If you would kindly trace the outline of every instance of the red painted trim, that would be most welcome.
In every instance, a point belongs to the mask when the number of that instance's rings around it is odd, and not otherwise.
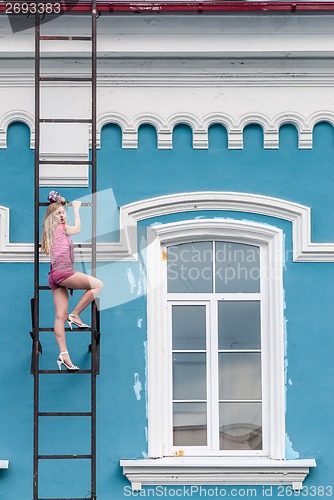
[[[293,2],[267,1],[263,2],[259,1],[245,1],[241,0],[231,1],[220,0],[214,1],[191,1],[187,2],[183,1],[157,1],[148,2],[144,1],[124,2],[113,2],[109,0],[97,0],[98,11],[102,12],[116,14],[122,14],[141,13],[145,14],[174,13],[206,13],[251,12],[261,13],[272,12],[294,13],[311,12],[327,13],[334,12],[334,2],[308,2],[298,1]],[[90,0],[80,0],[77,2],[74,0],[66,0],[61,3],[62,12],[68,12],[81,13],[90,12],[91,8],[91,4]],[[6,12],[6,3],[23,3],[12,0],[0,0],[0,12]],[[46,3],[46,0],[35,0],[37,3],[42,2]]]

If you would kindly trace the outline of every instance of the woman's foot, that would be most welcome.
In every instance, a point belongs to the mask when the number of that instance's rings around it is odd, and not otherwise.
[[[66,369],[71,371],[75,371],[79,370],[79,367],[73,364],[67,351],[63,351],[65,352],[61,352],[58,357],[57,362],[59,369],[60,370],[61,370],[61,366],[64,365]]]
[[[73,325],[77,326],[79,328],[90,328],[90,326],[82,322],[82,321],[78,315],[74,313],[70,313],[68,316],[67,321],[71,330],[73,329]]]

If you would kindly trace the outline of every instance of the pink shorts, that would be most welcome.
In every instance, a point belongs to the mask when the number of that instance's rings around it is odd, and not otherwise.
[[[48,281],[49,287],[53,290],[58,288],[61,286],[61,282],[74,275],[76,271],[69,271],[51,270],[48,274]]]

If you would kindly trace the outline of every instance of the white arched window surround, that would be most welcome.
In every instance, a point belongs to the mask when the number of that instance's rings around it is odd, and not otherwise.
[[[281,229],[269,225],[251,222],[226,219],[198,219],[167,224],[155,225],[150,228],[147,250],[148,350],[147,380],[148,390],[148,459],[130,460],[121,460],[123,472],[131,482],[133,489],[140,489],[142,485],[181,484],[289,484],[299,489],[311,466],[315,466],[315,460],[285,460],[285,403],[284,380],[284,324],[283,301],[283,235]],[[264,410],[267,424],[268,451],[266,456],[229,456],[225,453],[213,456],[209,454],[201,456],[171,456],[166,448],[167,434],[170,424],[168,420],[170,402],[166,388],[166,375],[170,369],[168,362],[167,323],[166,248],[170,245],[214,239],[257,245],[261,247],[261,265],[264,265],[266,274],[265,287],[266,300],[265,325],[267,340],[263,347],[265,376],[266,381]]]

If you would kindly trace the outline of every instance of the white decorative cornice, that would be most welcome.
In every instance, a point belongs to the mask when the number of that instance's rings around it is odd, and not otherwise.
[[[194,88],[218,88],[222,89],[245,88],[297,88],[301,87],[308,88],[332,88],[334,84],[334,76],[332,72],[314,74],[305,72],[299,73],[292,69],[283,74],[274,72],[262,74],[260,72],[232,73],[211,72],[207,74],[200,73],[196,71],[191,72],[171,71],[164,73],[147,73],[143,72],[131,73],[99,73],[97,80],[98,87],[103,89],[128,88]],[[32,88],[36,85],[32,74],[22,74],[13,73],[2,73],[0,77],[0,88]],[[86,88],[87,84],[83,82],[46,82],[41,83],[41,88],[56,88],[60,89],[78,87]],[[66,61],[73,64],[81,54],[74,54],[72,58],[68,57]],[[59,52],[59,60],[64,56],[64,52]],[[84,73],[79,76],[88,76],[88,73]]]
[[[315,243],[311,241],[311,211],[309,207],[285,200],[251,193],[229,192],[193,192],[189,193],[178,193],[139,201],[122,206],[120,210],[120,241],[115,243],[98,243],[98,261],[134,260],[137,256],[137,225],[138,221],[174,213],[213,210],[222,211],[222,218],[224,215],[223,211],[230,211],[254,213],[286,220],[292,223],[293,249],[293,261],[298,262],[334,262],[334,243]],[[0,207],[0,262],[33,262],[33,245],[28,243],[18,244],[9,242],[9,209],[5,207]],[[89,260],[89,250],[81,249],[80,259]],[[41,261],[47,261],[46,257],[41,257]]]

